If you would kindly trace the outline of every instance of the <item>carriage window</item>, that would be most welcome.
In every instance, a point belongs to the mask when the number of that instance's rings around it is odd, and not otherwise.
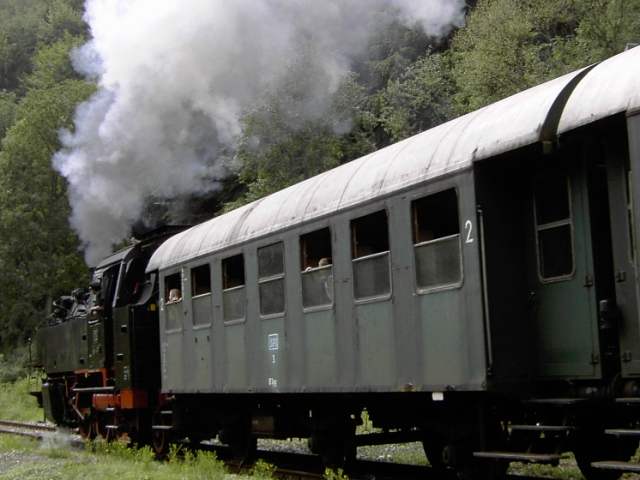
[[[455,189],[450,189],[417,200],[412,203],[414,250],[416,269],[416,284],[419,289],[426,289],[459,284],[462,278],[462,264],[457,194]]]
[[[353,276],[354,274],[354,294],[356,299],[364,299],[382,296],[390,293],[391,288],[390,277],[388,228],[387,223],[387,216],[384,210],[351,221]]]
[[[561,279],[573,273],[574,267],[569,180],[565,173],[554,171],[548,171],[536,179],[534,187],[534,205],[538,252],[538,258],[539,274],[542,280],[554,280]]]
[[[210,266],[207,264],[194,268],[191,272],[191,277],[192,283],[191,288],[192,292],[192,296],[197,296],[206,294],[211,293],[211,289]]]
[[[181,273],[177,273],[164,278],[165,290],[165,313],[166,315],[165,330],[173,330],[180,329],[182,326],[183,313],[182,315],[182,278]]]
[[[275,244],[258,249],[258,276],[260,303],[260,311],[261,315],[269,315],[283,313],[285,304],[284,299],[284,255],[283,242]]]
[[[181,273],[177,273],[172,275],[165,277],[165,304],[175,303],[182,300],[182,288]]]
[[[331,305],[333,300],[333,283],[331,237],[330,228],[324,228],[300,237],[302,288],[303,306],[306,308],[327,305]]]
[[[223,290],[223,316],[225,321],[237,320],[245,317],[245,279],[243,255],[239,254],[222,260]]]
[[[197,267],[191,270],[191,281],[192,307],[192,318],[194,326],[210,325],[212,321],[211,296],[210,298],[211,288],[210,267],[208,263]]]

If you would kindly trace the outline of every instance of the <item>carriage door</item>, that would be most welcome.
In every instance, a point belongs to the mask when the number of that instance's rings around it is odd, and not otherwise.
[[[584,171],[576,162],[559,166],[545,166],[539,169],[533,180],[531,209],[532,213],[533,237],[529,250],[533,252],[529,264],[529,307],[536,333],[537,347],[537,374],[542,377],[565,376],[580,378],[596,377],[600,375],[596,304],[586,176]],[[559,160],[551,161],[557,165]]]

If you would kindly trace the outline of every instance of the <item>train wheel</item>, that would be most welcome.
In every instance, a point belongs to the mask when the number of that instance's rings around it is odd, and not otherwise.
[[[162,431],[154,430],[151,436],[151,445],[155,453],[158,458],[165,458],[169,451],[169,442],[170,440],[168,432]]]
[[[152,436],[151,423],[151,415],[146,411],[135,411],[130,417],[128,422],[127,435],[128,436],[130,445],[134,445],[138,447],[151,445]]]
[[[257,450],[257,438],[252,435],[248,429],[247,429],[237,427],[225,429],[220,432],[220,437],[221,441],[229,446],[233,457],[244,462],[250,462],[255,458]]]
[[[587,435],[581,434],[577,444],[574,449],[574,454],[579,468],[584,477],[588,480],[616,480],[621,477],[622,473],[610,470],[595,469],[591,465],[592,462],[604,460],[623,461],[628,461],[631,456],[635,453],[638,447],[638,440],[633,440],[620,438],[616,439],[608,438],[603,434],[597,434]]]
[[[161,427],[170,427],[172,424],[172,419],[170,415],[165,415],[161,412],[158,412],[153,415],[152,422],[152,429],[150,433],[150,443],[157,457],[161,459],[166,457],[169,452],[170,444],[172,440],[172,429],[164,429]]]
[[[445,444],[444,439],[437,435],[434,434],[429,436],[422,441],[423,449],[428,460],[433,470],[440,472],[447,468],[443,459]]]
[[[96,436],[99,436],[106,441],[109,442],[116,440],[118,434],[117,430],[112,427],[117,425],[117,416],[115,412],[98,413],[93,423],[93,427],[96,433]]]
[[[78,428],[78,432],[84,440],[93,440],[96,438],[97,434],[95,423],[95,419],[91,416],[87,416],[83,420],[79,422]]]

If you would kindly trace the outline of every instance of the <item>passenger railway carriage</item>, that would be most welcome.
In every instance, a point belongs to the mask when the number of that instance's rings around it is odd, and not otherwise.
[[[129,302],[126,323],[116,313],[99,317],[106,332],[113,330],[114,346],[103,356],[104,380],[66,393],[63,400],[81,406],[76,423],[98,418],[96,426],[134,433],[143,431],[150,416],[155,446],[162,450],[170,440],[188,437],[193,442],[219,435],[239,453],[249,454],[259,436],[303,436],[331,464],[353,457],[357,444],[420,439],[433,466],[467,472],[501,472],[510,460],[557,463],[560,451],[574,450],[581,469],[589,479],[614,478],[634,465],[611,462],[627,460],[638,446],[640,410],[640,325],[636,243],[640,176],[640,48],[635,48],[605,61],[540,85],[305,181],[171,237],[155,250],[146,268],[148,297]],[[135,372],[142,358],[150,358],[121,326],[136,330],[138,310],[159,320],[159,394]],[[364,437],[353,435],[363,409],[383,433]],[[128,263],[117,255],[105,261],[123,275]],[[105,300],[115,306],[124,296],[124,281]],[[145,399],[127,403],[127,395]],[[76,364],[74,376],[86,370]]]

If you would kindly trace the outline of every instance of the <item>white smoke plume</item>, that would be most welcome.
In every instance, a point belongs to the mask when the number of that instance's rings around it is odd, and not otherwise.
[[[87,0],[85,16],[93,39],[73,55],[75,69],[98,82],[99,91],[76,110],[74,131],[61,133],[63,149],[54,156],[54,167],[68,180],[72,213],[71,223],[80,236],[89,265],[111,252],[112,245],[128,236],[131,225],[140,218],[150,198],[168,199],[177,196],[214,190],[228,171],[234,143],[241,131],[241,115],[257,103],[267,88],[277,88],[302,45],[313,45],[314,72],[322,72],[313,84],[313,115],[320,115],[350,68],[351,61],[364,50],[380,19],[421,26],[429,36],[441,36],[463,21],[465,0]]]

